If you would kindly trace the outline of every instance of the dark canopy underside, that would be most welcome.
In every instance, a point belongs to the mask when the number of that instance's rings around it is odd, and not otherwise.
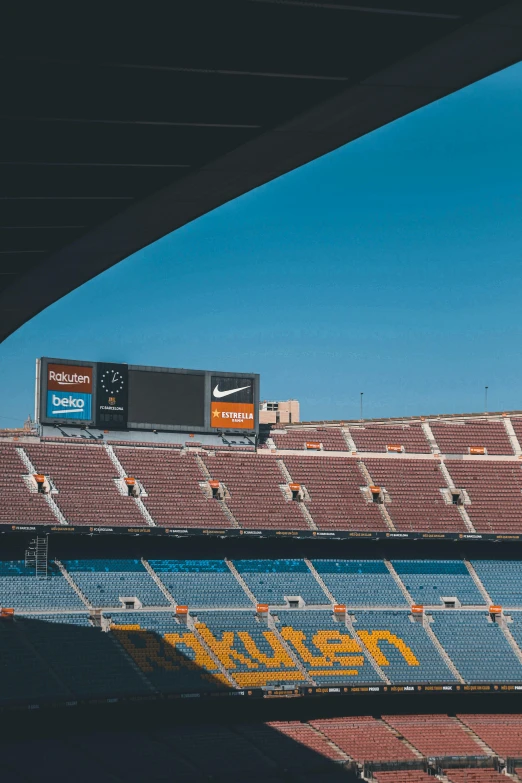
[[[0,180],[0,341],[48,305],[146,245],[224,203],[401,116],[522,59],[522,0],[506,3],[501,0],[360,0],[355,4],[339,0],[186,0],[161,7],[169,12],[164,17],[153,4],[127,5],[124,15],[107,3],[101,17],[88,5],[71,3],[58,17],[53,6],[11,4],[11,19],[3,12]]]

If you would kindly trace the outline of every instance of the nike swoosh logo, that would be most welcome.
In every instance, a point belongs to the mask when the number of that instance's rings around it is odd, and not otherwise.
[[[238,392],[247,389],[251,387],[247,386],[236,388],[231,390],[221,391],[219,389],[219,384],[217,384],[213,391],[213,396],[217,398],[221,398]]]

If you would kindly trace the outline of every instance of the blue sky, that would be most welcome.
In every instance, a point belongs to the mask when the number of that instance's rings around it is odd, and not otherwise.
[[[358,418],[360,392],[364,391],[365,417],[482,411],[485,385],[489,386],[489,410],[521,409],[522,175],[522,65],[517,65],[406,117],[226,205],[144,249],[47,309],[0,345],[0,426],[17,426],[34,407],[34,358],[40,355],[180,367],[261,372],[261,397],[273,399],[299,398],[303,419]]]

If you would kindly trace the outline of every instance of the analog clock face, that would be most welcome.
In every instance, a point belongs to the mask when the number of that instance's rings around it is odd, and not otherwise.
[[[104,391],[108,393],[115,394],[119,393],[122,389],[125,382],[122,375],[120,372],[113,370],[106,370],[101,377],[101,385]]]

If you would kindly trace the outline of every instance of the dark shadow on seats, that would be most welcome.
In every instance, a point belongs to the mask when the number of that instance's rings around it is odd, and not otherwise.
[[[25,711],[3,713],[5,729],[0,739],[0,780],[32,783],[38,781],[110,782],[175,781],[194,783],[205,780],[227,781],[312,783],[355,780],[346,764],[346,757],[331,747],[309,727],[300,728],[308,733],[306,742],[297,741],[294,728],[286,731],[263,723],[243,722],[234,713],[238,699],[217,698],[213,713],[215,723],[200,723],[209,720],[205,703],[199,702],[199,719],[186,722],[183,715],[191,711],[193,700],[182,697],[197,691],[217,694],[233,690],[220,679],[196,665],[157,633],[136,628],[136,623],[129,623],[105,632],[100,628],[72,624],[72,613],[62,615],[70,622],[53,622],[18,616],[0,623],[0,638],[5,657],[0,702],[5,708],[17,705]],[[99,711],[101,702],[114,710],[110,718]],[[61,703],[62,709],[44,709]],[[87,615],[80,622],[88,623]]]

